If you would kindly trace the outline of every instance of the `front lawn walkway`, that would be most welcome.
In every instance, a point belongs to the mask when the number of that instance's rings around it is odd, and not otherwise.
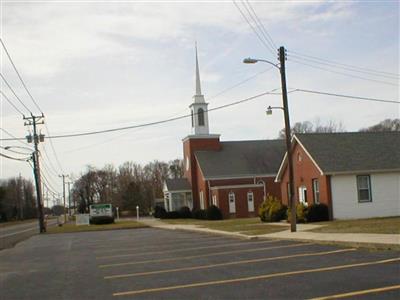
[[[191,219],[163,219],[162,222],[170,224],[183,225],[196,225],[200,227],[230,232],[235,232],[247,235],[259,235],[277,232],[287,230],[289,225],[283,224],[276,225],[274,224],[261,222],[259,218],[239,218],[235,219],[231,219],[214,221]]]

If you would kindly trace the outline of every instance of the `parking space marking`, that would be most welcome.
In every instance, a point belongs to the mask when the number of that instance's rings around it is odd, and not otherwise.
[[[314,256],[320,256],[354,251],[358,250],[355,248],[351,248],[347,249],[344,249],[328,251],[318,252],[312,252],[290,255],[283,256],[262,258],[257,259],[234,261],[224,263],[204,265],[200,265],[191,267],[189,267],[152,271],[117,275],[105,276],[104,279],[118,279],[132,277],[150,275],[167,273],[185,271],[204,269],[214,268],[216,267],[227,266],[244,264],[261,262],[278,260],[294,258]]]
[[[159,245],[154,245],[152,246],[139,247],[119,248],[113,248],[97,250],[93,251],[97,254],[113,252],[124,251],[138,251],[145,250],[143,251],[154,249],[160,249]],[[176,246],[180,246],[183,247],[186,245],[193,245],[193,243],[191,243],[186,240],[181,243],[179,241],[166,244],[161,245],[163,246],[170,247]],[[217,238],[212,238],[200,240],[196,240],[192,238],[196,243],[200,245],[221,240],[221,236]]]
[[[386,292],[384,291],[398,290],[400,289],[400,285],[393,285],[395,286],[390,286],[378,288],[363,290],[356,291],[340,294],[333,295],[320,297],[309,299],[312,300],[320,300],[337,299],[350,297],[364,295],[373,293]]]
[[[145,289],[120,292],[113,293],[113,296],[129,296],[141,294],[158,292],[189,288],[217,285],[250,281],[280,277],[302,274],[311,273],[331,271],[374,265],[396,262],[400,261],[400,258],[392,258],[394,259],[389,259],[359,263],[348,264],[344,265],[339,265],[328,267],[300,270],[269,274],[254,276],[222,280],[210,281],[179,285],[169,286],[157,288]]]
[[[228,243],[208,246],[193,247],[191,248],[180,249],[164,250],[142,253],[125,254],[113,255],[101,256],[95,258],[99,260],[104,259],[114,258],[131,257],[145,255],[153,255],[171,253],[176,253],[195,250],[211,249],[227,247],[232,246],[238,246],[255,245],[271,243],[275,242],[280,240],[266,240],[268,241],[254,242],[249,243],[243,242]]]
[[[254,252],[268,250],[284,248],[300,247],[301,246],[312,245],[315,243],[306,243],[302,243],[294,244],[279,246],[266,247],[251,249],[234,250],[230,251],[219,252],[207,254],[193,255],[189,256],[177,257],[162,259],[155,259],[140,261],[120,263],[116,263],[110,264],[99,265],[99,268],[106,268],[122,266],[132,265],[161,262],[168,262],[180,260],[185,260],[189,259],[209,257],[214,256],[218,256],[227,254],[242,253]]]

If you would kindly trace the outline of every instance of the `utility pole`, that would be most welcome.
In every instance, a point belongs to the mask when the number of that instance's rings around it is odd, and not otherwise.
[[[38,116],[34,116],[32,113],[30,117],[24,117],[25,122],[24,126],[33,126],[33,136],[28,134],[27,139],[28,143],[34,143],[34,151],[32,154],[32,158],[34,167],[33,169],[35,180],[37,199],[38,218],[39,224],[39,232],[42,233],[46,232],[44,221],[43,208],[41,178],[40,171],[39,156],[38,143],[44,141],[44,135],[40,134],[39,136],[37,133],[37,125],[44,124],[44,115]]]
[[[71,216],[71,191],[70,186],[72,182],[69,181],[67,184],[68,184],[68,202],[69,212],[69,216]]]
[[[285,131],[287,156],[289,175],[289,201],[291,216],[290,215],[291,228],[291,232],[296,232],[296,206],[294,194],[294,177],[292,156],[291,141],[291,131],[289,115],[287,90],[286,81],[285,63],[286,59],[286,50],[282,45],[279,49],[280,72],[281,76],[281,82],[283,101],[283,107],[285,123]]]
[[[63,175],[59,175],[60,178],[61,176],[63,183],[63,206],[64,218],[64,222],[65,224],[67,220],[66,215],[66,205],[65,188],[65,178],[69,176],[67,175],[61,174]]]

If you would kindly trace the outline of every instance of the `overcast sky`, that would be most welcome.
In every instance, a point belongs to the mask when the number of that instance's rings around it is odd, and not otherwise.
[[[194,45],[196,39],[198,44],[202,91],[211,108],[280,87],[279,71],[265,64],[244,65],[242,59],[249,56],[276,61],[276,55],[271,54],[259,40],[231,1],[215,3],[187,2],[166,2],[142,3],[129,1],[1,1],[1,36],[21,74],[46,117],[45,121],[52,135],[97,130],[150,122],[188,113],[194,91],[195,50]],[[288,1],[251,2],[253,7],[277,46],[283,45],[290,50],[339,62],[391,73],[399,73],[399,1],[346,2]],[[144,163],[154,160],[169,160],[182,157],[182,139],[191,132],[190,118],[146,128],[92,136],[52,140],[64,173],[79,175],[89,164],[100,168],[109,163],[117,166],[126,160]],[[289,95],[291,122],[321,119],[322,123],[331,120],[342,123],[347,131],[355,131],[385,119],[399,117],[399,105],[335,98],[318,95],[293,93]],[[209,113],[210,132],[221,134],[221,140],[275,139],[284,125],[282,113],[278,111],[267,117],[265,111],[268,105],[281,106],[281,96],[273,95],[222,110]],[[393,100],[399,100],[398,82],[390,76],[373,76],[361,73],[350,74],[383,82],[368,81],[298,64],[289,57],[287,64],[287,79],[289,88],[304,88],[344,94]],[[18,137],[26,136],[27,130],[21,116],[2,98],[0,127]],[[40,113],[23,89],[3,50],[1,54],[1,71],[23,101],[35,114]],[[45,161],[45,172],[55,190],[62,191],[61,180],[53,174],[62,172],[55,159],[50,143],[46,141],[40,145]],[[1,158],[1,179],[21,175],[32,179],[32,172],[28,164]],[[25,112],[2,81],[1,88],[19,109]],[[216,97],[222,91],[264,70],[269,70]],[[1,146],[22,145],[16,142],[3,142]],[[348,70],[332,69],[337,72],[349,74]],[[9,138],[4,132],[0,132],[0,138]],[[39,127],[48,135],[44,126]]]

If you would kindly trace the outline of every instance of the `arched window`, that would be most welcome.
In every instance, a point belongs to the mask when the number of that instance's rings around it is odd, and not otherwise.
[[[191,122],[193,128],[194,126],[194,117],[193,110],[191,110]]]
[[[199,108],[198,111],[198,124],[199,126],[203,126],[205,125],[204,116],[204,110],[201,108]]]

